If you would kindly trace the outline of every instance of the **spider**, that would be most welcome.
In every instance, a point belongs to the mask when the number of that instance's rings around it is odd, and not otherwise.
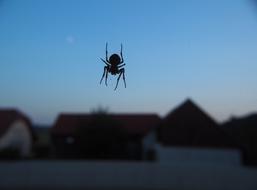
[[[100,81],[100,85],[101,84],[104,77],[105,77],[105,84],[107,87],[107,83],[108,73],[110,73],[113,75],[119,74],[118,79],[117,77],[117,82],[114,90],[116,90],[121,76],[123,77],[123,79],[125,87],[126,89],[125,73],[125,69],[120,67],[122,67],[125,66],[123,57],[122,52],[122,43],[121,45],[120,56],[117,54],[113,54],[108,58],[108,51],[107,49],[108,43],[106,43],[106,56],[105,60],[101,58],[101,60],[107,65],[104,67],[104,71],[102,77]]]

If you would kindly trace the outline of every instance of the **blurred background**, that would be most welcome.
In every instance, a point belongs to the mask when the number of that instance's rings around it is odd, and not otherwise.
[[[8,189],[13,188],[36,188],[40,187],[75,188],[147,188],[246,189],[257,189],[257,85],[257,52],[257,2],[253,0],[206,1],[202,0],[172,0],[122,0],[85,0],[40,1],[26,0],[0,0],[0,159],[0,187]],[[105,65],[100,58],[105,59],[105,45],[108,41],[109,56],[120,51],[120,44],[123,43],[123,55],[125,63],[126,89],[121,78],[117,90],[114,90],[118,76],[109,74],[107,86],[100,82]],[[17,177],[24,168],[30,168],[28,176]],[[81,176],[91,176],[86,180]],[[157,178],[154,173],[160,174]]]

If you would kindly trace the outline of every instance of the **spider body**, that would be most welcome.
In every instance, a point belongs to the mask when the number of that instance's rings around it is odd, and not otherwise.
[[[114,90],[116,90],[118,85],[119,80],[122,75],[125,87],[126,89],[125,73],[125,69],[121,67],[125,66],[123,57],[122,52],[122,43],[121,46],[120,56],[117,54],[112,54],[108,59],[108,52],[107,48],[108,44],[106,42],[106,58],[105,60],[101,58],[101,60],[107,65],[104,67],[104,71],[102,77],[100,81],[100,85],[102,81],[105,76],[105,83],[107,87],[107,83],[108,73],[109,73],[113,75],[119,74],[118,79],[117,77],[117,82]]]
[[[117,64],[121,63],[121,59],[119,55],[117,54],[112,54],[109,59],[109,63],[112,65],[119,65]]]

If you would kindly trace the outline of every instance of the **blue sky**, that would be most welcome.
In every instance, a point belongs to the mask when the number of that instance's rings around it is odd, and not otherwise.
[[[232,115],[240,116],[257,110],[257,8],[252,0],[217,0],[213,1],[199,0],[96,0],[35,0],[0,0],[0,104],[2,108],[13,107],[17,108],[28,114],[34,123],[51,124],[60,112],[87,112],[99,106],[106,107],[112,112],[155,112],[162,117],[188,97],[192,99],[218,121],[224,121]],[[105,42],[109,42],[109,54],[119,52],[121,42],[123,43],[127,86],[125,90],[122,79],[119,84],[118,89],[114,91],[117,76],[109,76],[108,87],[99,84],[103,70],[104,65],[99,58],[105,56]]]

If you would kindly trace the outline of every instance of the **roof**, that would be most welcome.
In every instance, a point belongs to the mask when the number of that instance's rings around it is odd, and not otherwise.
[[[235,137],[239,141],[243,144],[252,144],[255,142],[257,142],[257,113],[253,113],[251,114],[237,118],[232,118],[228,121],[222,124],[222,128]]]
[[[32,133],[31,124],[29,118],[19,111],[15,109],[0,109],[0,136],[1,136],[7,131],[11,124],[17,120],[22,120],[26,123],[29,128],[29,129]]]
[[[111,119],[118,123],[119,123],[119,127],[126,130],[128,134],[136,135],[140,135],[145,136],[151,129],[156,128],[160,121],[160,119],[158,115],[154,114],[107,114]],[[61,114],[57,119],[57,120],[54,125],[52,131],[53,134],[58,135],[74,135],[76,130],[80,127],[82,127],[89,126],[91,121],[92,121],[92,114]]]
[[[257,113],[253,113],[240,117],[233,117],[228,121],[226,121],[226,122],[222,124],[225,127],[229,127],[233,128],[238,127],[250,126],[255,127],[257,126]]]
[[[200,122],[203,124],[213,125],[217,126],[217,124],[215,120],[213,119],[204,111],[195,103],[190,99],[187,99],[181,104],[169,113],[167,115],[164,119],[164,121],[169,122],[178,122],[179,120],[183,120],[186,118],[187,120],[185,121],[190,122],[188,121],[193,122],[192,124],[198,123]]]
[[[188,99],[168,114],[164,119],[161,126],[160,131],[159,138],[162,144],[167,145],[191,146],[216,147],[228,147],[235,146],[231,138],[221,129],[214,119],[213,119],[204,111],[191,100]]]

